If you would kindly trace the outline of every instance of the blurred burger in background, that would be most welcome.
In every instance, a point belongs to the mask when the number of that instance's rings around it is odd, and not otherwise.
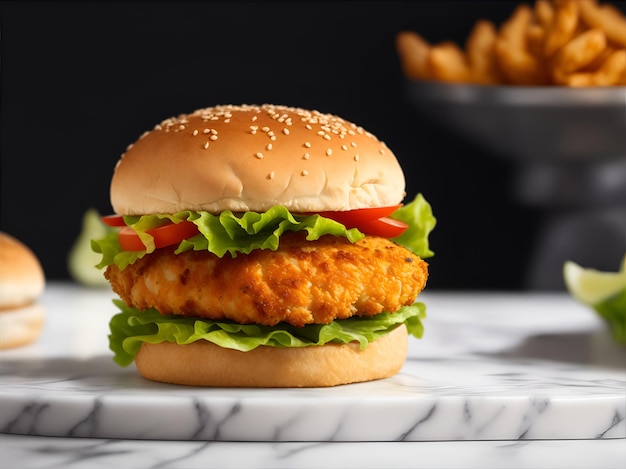
[[[121,300],[115,302],[122,311],[111,319],[110,345],[120,366],[134,362],[142,376],[156,381],[203,386],[294,387],[330,386],[389,377],[398,372],[406,359],[408,334],[421,337],[425,306],[415,301],[428,280],[429,234],[435,224],[429,203],[420,195],[404,206],[405,179],[396,157],[386,145],[364,129],[337,116],[309,110],[275,105],[227,105],[207,108],[165,120],[135,142],[119,160],[111,182],[111,200],[115,215],[102,218],[117,231],[93,242],[93,249],[103,256],[99,266]]]
[[[46,310],[37,302],[45,287],[45,276],[40,262],[30,248],[14,237],[4,232],[0,232],[0,349],[7,349],[27,345],[37,340],[41,334]]]

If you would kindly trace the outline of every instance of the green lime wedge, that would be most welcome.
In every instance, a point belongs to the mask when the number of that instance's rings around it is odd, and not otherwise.
[[[574,298],[587,305],[594,306],[620,294],[626,287],[626,256],[625,256],[619,272],[607,272],[589,268],[584,268],[577,264],[571,261],[565,262],[563,270],[564,279],[567,289]]]
[[[563,273],[566,286],[573,297],[579,301],[595,310],[608,326],[612,336],[617,343],[626,345],[626,254],[622,260],[621,269],[617,272],[606,272],[582,267],[571,261],[564,262]]]
[[[109,286],[108,281],[104,278],[102,270],[95,267],[100,261],[101,255],[94,252],[91,248],[91,239],[104,237],[111,228],[105,225],[100,219],[99,213],[94,209],[88,209],[83,216],[81,231],[71,248],[67,260],[67,267],[72,278],[77,282],[83,285],[92,287]]]

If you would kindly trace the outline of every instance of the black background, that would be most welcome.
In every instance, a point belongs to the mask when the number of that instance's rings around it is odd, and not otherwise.
[[[393,150],[405,170],[409,198],[421,191],[432,205],[439,222],[430,239],[436,255],[431,260],[429,289],[520,289],[540,214],[515,202],[510,192],[511,168],[506,160],[475,146],[426,120],[408,104],[394,41],[398,30],[416,30],[433,42],[451,38],[461,45],[478,17],[500,22],[512,13],[515,2],[432,2],[159,2],[153,3],[1,2],[1,200],[0,227],[28,244],[39,255],[49,279],[67,278],[66,255],[80,229],[82,215],[90,206],[109,214],[108,187],[115,163],[128,144],[166,117],[221,103],[273,103],[303,107],[341,115],[377,135]]]

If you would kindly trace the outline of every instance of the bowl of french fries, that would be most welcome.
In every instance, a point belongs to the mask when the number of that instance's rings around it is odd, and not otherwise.
[[[408,99],[422,111],[457,131],[478,141],[497,153],[515,158],[542,160],[600,160],[626,157],[626,139],[624,133],[626,98],[626,15],[612,3],[595,0],[536,0],[533,4],[519,3],[501,24],[485,19],[476,20],[464,44],[460,46],[452,41],[432,43],[415,31],[400,31],[396,37],[396,46],[403,73],[407,80]]]

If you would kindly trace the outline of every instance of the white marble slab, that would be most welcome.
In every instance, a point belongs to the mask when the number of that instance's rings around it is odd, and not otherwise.
[[[31,347],[0,353],[0,432],[8,434],[74,437],[216,441],[283,441],[320,442],[578,439],[605,439],[626,438],[626,350],[611,343],[602,324],[592,313],[563,294],[475,295],[446,293],[428,293],[423,296],[429,311],[424,340],[411,340],[409,357],[401,373],[390,379],[326,389],[211,389],[183,387],[150,382],[138,376],[133,368],[117,368],[107,348],[107,321],[114,312],[112,292],[89,290],[66,284],[49,284],[43,302],[49,315],[42,339]]]

